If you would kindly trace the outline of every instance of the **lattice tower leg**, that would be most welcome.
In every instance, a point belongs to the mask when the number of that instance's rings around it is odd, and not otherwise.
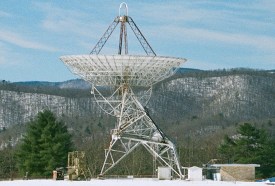
[[[173,173],[182,179],[182,175],[179,161],[175,146],[164,134],[157,126],[146,112],[143,107],[136,98],[130,88],[126,86],[121,86],[121,104],[115,109],[120,111],[117,114],[117,119],[116,128],[111,131],[112,138],[108,149],[105,150],[105,159],[101,171],[101,177],[105,174],[116,165],[136,148],[141,145],[154,157],[159,165],[164,166],[170,167]]]

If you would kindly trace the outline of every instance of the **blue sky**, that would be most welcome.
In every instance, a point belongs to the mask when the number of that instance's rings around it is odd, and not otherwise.
[[[158,56],[186,57],[189,61],[182,66],[187,68],[210,69],[224,69],[243,67],[258,69],[275,69],[275,0],[189,0],[171,0],[167,1],[161,0],[144,0],[136,1],[126,1],[129,8],[129,14],[138,26]],[[112,0],[106,1],[84,0],[42,0],[0,0],[0,79],[11,81],[62,81],[76,78],[58,58],[63,55],[80,54],[88,54],[117,15],[119,6],[122,1]],[[101,54],[116,54],[118,49],[118,27],[115,32],[105,46]],[[129,28],[129,54],[145,54]]]

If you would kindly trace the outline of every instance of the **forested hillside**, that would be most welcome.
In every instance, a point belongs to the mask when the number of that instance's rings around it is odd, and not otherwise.
[[[154,86],[152,96],[147,106],[151,114],[160,125],[165,128],[170,125],[177,124],[184,128],[190,123],[200,120],[202,129],[207,126],[212,122],[207,121],[219,118],[222,122],[213,124],[212,128],[218,128],[223,127],[224,123],[232,124],[233,123],[246,120],[260,120],[275,117],[275,74],[269,71],[258,71],[246,69],[241,69],[226,71],[202,71],[181,69],[176,75],[169,79]],[[23,124],[29,121],[40,111],[46,108],[51,110],[60,117],[73,118],[100,118],[105,116],[94,101],[92,96],[90,95],[89,84],[81,80],[71,80],[71,81],[55,83],[43,82],[23,82],[13,83],[2,81],[0,87],[0,129],[7,129],[15,125]],[[86,124],[78,123],[79,127]]]
[[[275,75],[274,71],[261,71],[245,69],[241,69],[210,71],[188,70],[182,69],[172,77],[154,86],[152,96],[147,106],[151,115],[156,122],[179,147],[179,151],[181,162],[185,165],[200,165],[217,156],[216,149],[217,145],[225,134],[234,134],[236,126],[240,123],[246,121],[267,129],[273,135],[275,135],[274,129],[275,117]],[[107,146],[109,142],[109,133],[115,122],[115,118],[106,115],[99,108],[90,94],[89,85],[82,80],[74,80],[66,82],[55,83],[41,82],[27,82],[13,83],[2,80],[0,84],[0,150],[9,145],[14,145],[19,142],[25,130],[25,124],[34,118],[37,113],[45,109],[49,109],[64,121],[73,135],[74,142],[77,149],[89,151],[90,157],[95,162],[94,167],[101,161],[103,154],[103,148]]]

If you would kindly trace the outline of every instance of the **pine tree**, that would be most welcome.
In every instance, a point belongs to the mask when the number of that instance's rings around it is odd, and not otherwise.
[[[28,175],[36,177],[46,177],[51,175],[53,170],[58,167],[65,167],[67,162],[67,158],[68,152],[72,150],[71,136],[68,132],[66,127],[63,122],[57,120],[53,113],[48,110],[42,111],[44,112],[39,112],[36,118],[28,124],[28,128],[26,134],[23,139],[22,143],[19,148],[17,154],[17,163],[19,171],[23,176],[28,171]]]
[[[237,131],[239,133],[233,137],[225,136],[223,143],[219,146],[219,151],[223,159],[228,163],[235,163],[256,164],[260,164],[261,167],[256,169],[257,177],[267,177],[272,176],[275,172],[275,141],[269,137],[264,129],[258,129],[247,122],[242,125],[240,125]]]

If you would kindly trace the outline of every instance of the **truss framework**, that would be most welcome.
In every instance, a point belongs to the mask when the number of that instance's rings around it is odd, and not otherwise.
[[[139,146],[143,146],[152,156],[156,158],[156,159],[160,165],[170,167],[173,173],[181,179],[182,175],[179,162],[177,153],[174,145],[169,139],[153,121],[150,117],[148,113],[136,98],[133,92],[127,84],[123,84],[118,88],[121,93],[121,98],[120,103],[113,108],[113,113],[115,113],[117,120],[116,127],[111,132],[112,137],[109,148],[105,150],[105,160],[103,166],[101,170],[101,175],[105,174],[122,160],[130,153]],[[108,102],[107,100],[104,101]]]
[[[185,59],[177,58],[153,56],[112,55],[79,55],[75,56],[62,56],[61,59],[73,72],[92,84],[92,92],[99,106],[107,113],[117,118],[116,128],[112,130],[112,138],[110,145],[105,154],[105,160],[101,171],[101,175],[105,174],[116,165],[137,147],[142,146],[156,158],[159,164],[170,167],[174,174],[182,179],[182,174],[180,169],[180,165],[174,145],[155,124],[141,104],[138,99],[142,100],[143,96],[136,97],[131,87],[144,88],[144,92],[147,102],[150,97],[152,89],[152,85],[173,75],[176,71],[179,65],[186,61]],[[102,92],[103,87],[110,87],[113,91],[111,95],[107,95]]]
[[[120,30],[119,47],[118,54],[121,55],[122,53],[123,41],[124,39],[124,51],[126,55],[128,54],[128,50],[127,33],[126,24],[128,23],[130,26],[136,37],[139,41],[146,54],[150,56],[156,56],[156,54],[139,29],[132,18],[128,15],[128,8],[125,2],[120,5],[119,13],[120,15],[120,9],[124,6],[126,9],[126,15],[120,16],[122,15],[117,16],[114,20],[110,25],[98,42],[89,54],[98,55],[113,32],[119,23],[121,23]]]
[[[179,160],[174,144],[169,139],[154,122],[147,111],[140,103],[146,103],[149,99],[151,95],[153,85],[173,75],[181,64],[187,59],[179,58],[157,56],[131,17],[128,16],[128,8],[126,3],[122,3],[119,10],[119,14],[110,25],[93,49],[89,55],[83,55],[61,56],[61,60],[67,65],[72,72],[78,75],[85,80],[91,83],[92,87],[92,93],[100,108],[110,115],[115,116],[117,120],[115,128],[111,132],[112,138],[110,142],[109,148],[105,150],[105,159],[101,171],[101,175],[105,174],[139,146],[143,146],[156,160],[157,164],[164,166],[170,167],[175,176],[182,177]],[[120,31],[118,55],[98,55],[119,23],[121,24]],[[128,23],[131,28],[147,55],[148,56],[136,55],[128,55],[127,26]],[[120,16],[120,9],[124,6],[126,10],[126,15]],[[111,93],[107,94],[103,90],[110,87]],[[133,89],[135,88],[139,89],[139,94],[135,95]],[[124,47],[124,56],[122,54]]]

